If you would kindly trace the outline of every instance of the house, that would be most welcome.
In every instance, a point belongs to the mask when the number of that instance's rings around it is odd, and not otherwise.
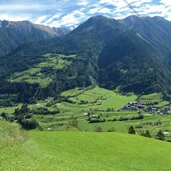
[[[145,108],[137,101],[133,102],[130,102],[125,106],[121,109],[123,110],[139,110],[136,108]]]
[[[158,113],[158,109],[155,107],[148,107],[147,112],[152,113]]]
[[[140,104],[136,101],[134,102],[127,103],[129,104],[127,105],[134,106],[138,106]]]

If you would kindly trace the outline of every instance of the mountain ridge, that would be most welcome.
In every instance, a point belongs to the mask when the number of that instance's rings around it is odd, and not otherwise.
[[[17,21],[19,22],[13,21],[4,20],[0,22],[0,56],[6,55],[7,54],[14,50],[21,45],[28,42],[44,40],[53,38],[54,37],[59,37],[69,33],[70,31],[69,29],[65,28],[51,28],[47,26],[42,25],[34,24],[29,21]]]
[[[22,72],[33,67],[41,62],[46,60],[46,54],[50,54],[56,58],[61,54],[65,56],[71,55],[75,55],[76,57],[70,59],[64,58],[67,62],[68,59],[70,64],[60,70],[56,70],[53,68],[46,68],[46,72],[50,74],[53,78],[49,85],[41,89],[39,93],[37,93],[37,84],[28,84],[27,86],[32,87],[33,92],[32,96],[36,94],[40,98],[44,98],[48,96],[55,96],[64,90],[77,87],[88,86],[94,83],[109,89],[118,89],[121,91],[134,92],[139,94],[153,92],[161,92],[168,97],[171,91],[169,87],[171,83],[171,69],[168,61],[169,57],[164,51],[156,50],[157,46],[160,46],[157,43],[153,45],[154,40],[149,43],[141,38],[146,36],[137,30],[128,29],[127,26],[119,21],[104,17],[98,16],[91,18],[72,31],[67,35],[60,38],[55,38],[48,40],[21,46],[3,59],[0,64],[1,71],[5,71],[6,78],[17,72]],[[19,94],[23,97],[19,84],[19,83],[12,83],[16,86],[15,93]],[[27,97],[30,92],[28,92],[23,96]],[[151,20],[146,26],[150,27]],[[4,62],[8,65],[4,68]],[[149,33],[154,37],[153,32]],[[20,84],[25,84],[22,81]],[[8,91],[13,91],[15,90],[5,90]]]

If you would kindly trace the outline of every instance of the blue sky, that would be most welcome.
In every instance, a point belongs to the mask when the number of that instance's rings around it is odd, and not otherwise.
[[[78,25],[86,20],[91,16],[100,15],[108,16],[113,18],[118,19],[124,18],[135,13],[129,8],[125,0],[0,0],[0,20],[9,20],[16,21],[25,20],[29,20],[35,23],[48,25],[54,27],[66,26],[69,27],[74,27]],[[137,11],[138,15],[142,16],[147,15],[153,16],[158,15],[156,16],[161,16],[171,21],[171,0],[126,0]]]

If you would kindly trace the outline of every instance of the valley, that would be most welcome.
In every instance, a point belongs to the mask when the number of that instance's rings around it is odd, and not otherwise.
[[[134,170],[171,171],[171,97],[171,30],[170,32],[171,22],[159,17],[144,17],[130,16],[124,19],[120,20],[97,15],[90,18],[72,30],[65,28],[54,28],[33,24],[28,21],[18,22],[3,21],[0,32],[6,33],[0,41],[4,48],[0,49],[0,162],[0,170],[15,170],[19,171],[34,170],[85,171],[130,171]],[[10,33],[15,36],[9,38]]]
[[[156,138],[157,133],[160,129],[164,133],[167,140],[171,140],[171,134],[170,125],[171,127],[170,103],[162,100],[161,95],[156,93],[148,95],[145,95],[138,97],[132,93],[122,95],[116,92],[109,90],[97,87],[90,87],[86,88],[78,88],[66,91],[61,94],[61,101],[57,100],[53,98],[49,98],[44,101],[39,101],[35,104],[28,105],[29,110],[29,114],[31,114],[31,118],[36,120],[39,124],[41,130],[55,131],[76,130],[80,131],[97,132],[99,128],[103,132],[115,132],[128,133],[128,128],[132,125],[135,129],[137,134],[140,135],[148,130],[150,133],[151,137]],[[0,113],[7,113],[7,116],[14,118],[15,113],[16,108],[21,108],[22,104],[17,104],[13,107],[0,108]],[[136,101],[140,101],[137,106]]]

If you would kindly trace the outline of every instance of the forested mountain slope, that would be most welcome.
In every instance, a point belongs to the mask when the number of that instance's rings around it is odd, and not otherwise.
[[[170,51],[171,53],[171,22],[161,17],[143,17],[131,16],[119,21],[122,23],[126,26],[127,29],[137,32],[141,38],[142,37],[145,40],[159,52],[157,53],[162,53],[162,54],[170,57],[171,56]]]
[[[164,51],[156,50],[157,46],[149,42],[134,30],[129,29],[120,21],[100,16],[91,18],[67,35],[60,38],[55,38],[45,41],[23,45],[1,60],[0,64],[1,68],[1,78],[9,81],[2,85],[0,91],[2,93],[9,93],[17,94],[20,100],[27,101],[30,97],[39,98],[43,98],[49,96],[57,96],[61,91],[79,86],[87,86],[92,84],[96,84],[109,89],[118,89],[121,91],[132,91],[139,94],[151,92],[162,92],[167,95],[170,94],[171,72],[169,62],[168,63],[169,56],[165,55]],[[42,86],[36,80],[39,79],[45,79],[44,81],[48,80],[48,84]],[[52,61],[58,64],[63,60],[63,65],[59,67],[52,66]],[[30,73],[30,68],[33,73],[31,75],[32,79],[26,75],[23,79],[23,74]],[[34,69],[39,67],[39,70]]]

